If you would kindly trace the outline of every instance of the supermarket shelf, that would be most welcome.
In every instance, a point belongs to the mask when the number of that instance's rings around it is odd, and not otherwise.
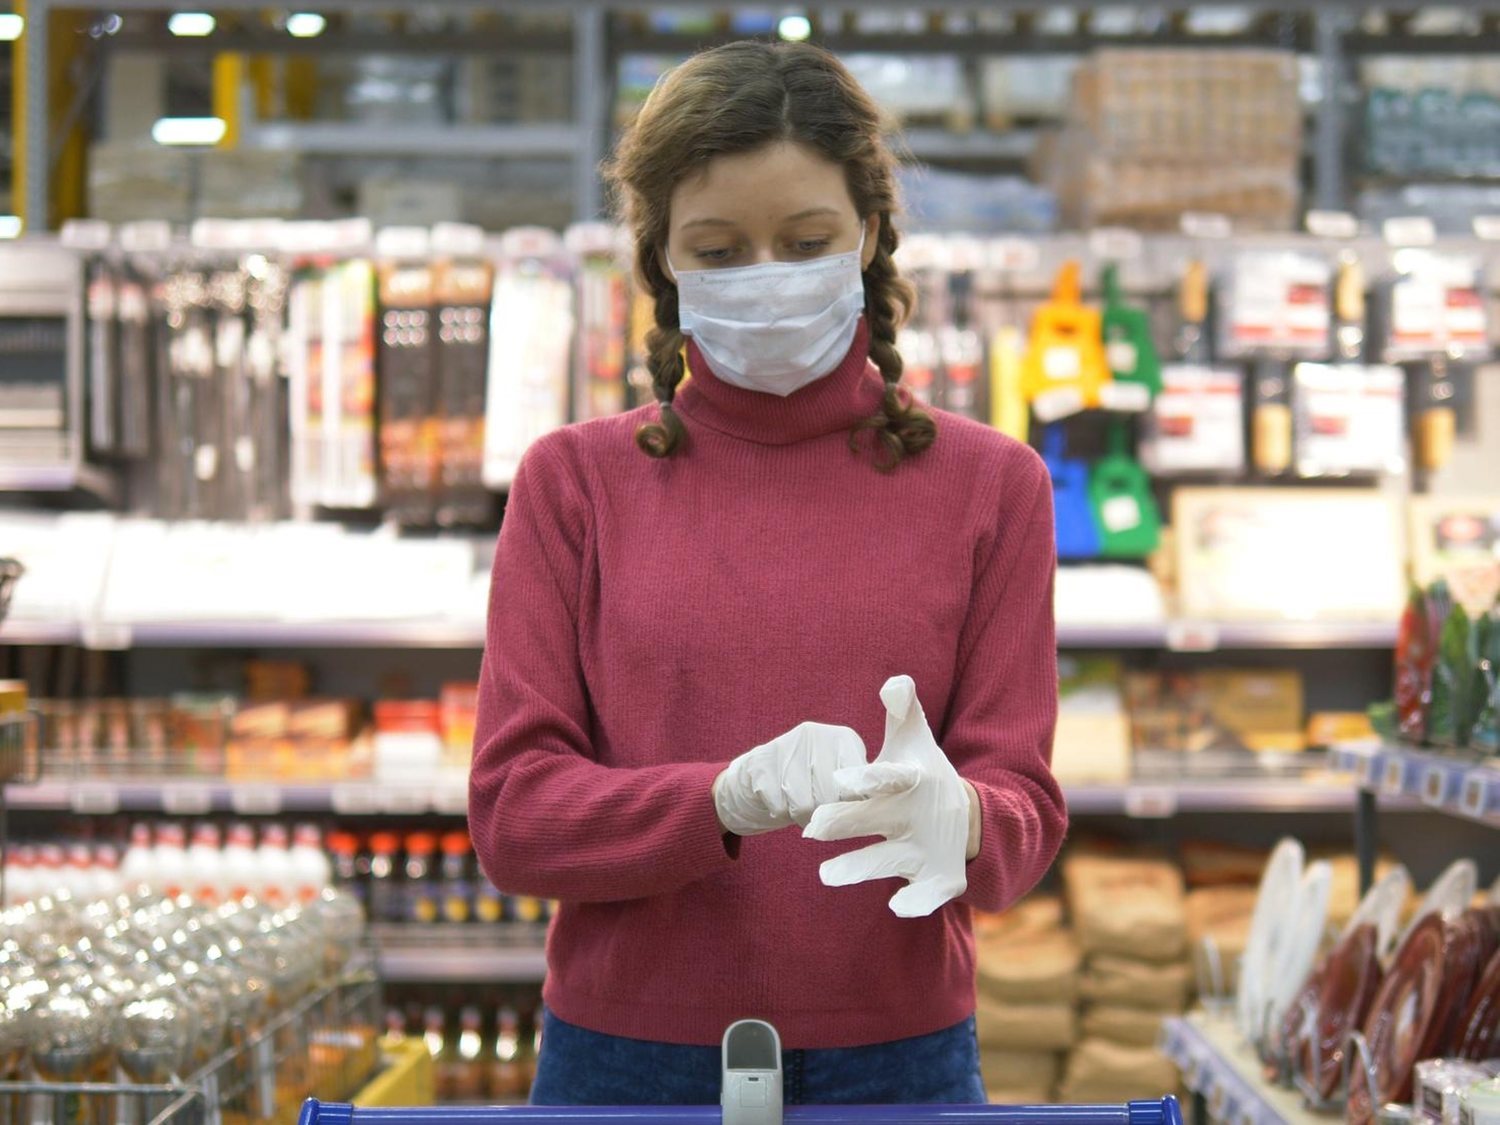
[[[1393,799],[1414,802],[1443,813],[1500,827],[1500,758],[1464,757],[1390,745],[1365,743],[1335,746],[1330,753],[1334,767],[1354,774],[1359,790],[1376,795],[1387,801]]]
[[[64,492],[78,489],[109,500],[114,496],[118,484],[111,475],[93,466],[62,463],[32,465],[0,464],[0,492]]]
[[[484,622],[434,619],[397,621],[253,622],[157,622],[113,627],[123,631],[122,643],[111,643],[108,647],[249,647],[272,646],[305,647],[478,648],[484,645]]]
[[[380,974],[386,982],[418,981],[428,983],[480,981],[510,983],[539,982],[545,974],[546,962],[542,927],[516,924],[494,925],[377,925],[372,927]]]
[[[327,812],[349,816],[392,815],[466,815],[468,786],[464,777],[449,777],[433,782],[396,785],[362,781],[293,783],[140,778],[72,780],[45,778],[37,784],[11,786],[6,793],[12,809],[101,815],[119,812],[163,812],[173,816],[225,811],[245,816]],[[1161,819],[1185,812],[1347,812],[1353,810],[1356,796],[1349,786],[1288,779],[1239,779],[1170,782],[1144,781],[1113,785],[1064,786],[1068,807],[1074,815],[1119,815],[1143,819]],[[1397,798],[1395,808],[1419,809],[1424,806],[1414,798]]]
[[[901,140],[914,158],[925,160],[963,160],[1016,161],[1028,159],[1036,148],[1038,134],[1035,130],[1021,129],[1001,133],[977,129],[961,133],[935,128],[912,128],[904,131]]]
[[[1175,651],[1211,651],[1225,649],[1377,649],[1394,646],[1396,635],[1395,624],[1384,622],[1221,622],[1176,620],[1160,622],[1114,625],[1061,622],[1056,630],[1059,648],[1165,648]]]
[[[7,618],[0,626],[0,646],[11,645],[71,645],[79,642],[80,632],[76,625],[68,622],[19,620]]]
[[[576,157],[580,147],[580,131],[570,125],[419,126],[415,125],[372,126],[337,123],[259,123],[244,130],[242,147],[331,155],[388,155],[446,157]]]
[[[1205,1101],[1209,1119],[1239,1125],[1326,1125],[1329,1119],[1306,1108],[1299,1093],[1267,1085],[1261,1077],[1260,1064],[1252,1049],[1242,1043],[1230,1019],[1201,1012],[1167,1020],[1163,1029],[1162,1050],[1181,1069],[1186,1087]]]

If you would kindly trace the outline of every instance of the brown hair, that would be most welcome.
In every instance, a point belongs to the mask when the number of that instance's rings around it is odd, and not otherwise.
[[[899,276],[892,257],[899,240],[891,218],[897,204],[893,157],[883,141],[880,110],[835,55],[807,43],[735,42],[697,54],[667,75],[653,92],[604,169],[634,236],[637,278],[655,303],[655,326],[647,337],[647,365],[660,408],[660,422],[640,426],[636,442],[650,457],[670,457],[685,436],[684,424],[671,407],[684,370],[677,290],[659,261],[668,237],[670,197],[677,184],[717,156],[746,152],[783,139],[797,142],[844,168],[848,190],[861,220],[879,215],[876,253],[863,276],[871,355],[886,384],[881,410],[850,433],[851,448],[858,449],[860,433],[873,429],[879,449],[877,464],[886,469],[933,444],[936,423],[899,385],[904,365],[895,345],[897,332],[915,302],[913,286]]]

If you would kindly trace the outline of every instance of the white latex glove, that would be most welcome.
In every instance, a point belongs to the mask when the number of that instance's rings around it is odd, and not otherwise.
[[[820,869],[822,883],[834,887],[899,876],[908,882],[889,900],[892,911],[900,917],[925,917],[966,890],[965,869],[971,810],[969,790],[934,739],[909,675],[890,678],[880,693],[887,712],[885,740],[880,754],[870,767],[842,771],[835,780],[843,791],[867,799],[818,807],[803,835],[826,842],[881,835],[885,840],[824,862]],[[884,764],[899,765],[916,771],[916,784],[903,792],[879,794],[869,791],[874,780],[866,773]]]
[[[735,758],[713,782],[713,797],[720,822],[728,832],[741,836],[757,835],[791,826],[806,826],[818,806],[831,802],[856,801],[869,794],[898,792],[913,785],[914,775],[907,769],[876,768],[868,763],[865,745],[857,732],[847,727],[808,722]],[[841,788],[834,776],[845,769],[859,778],[859,792]]]

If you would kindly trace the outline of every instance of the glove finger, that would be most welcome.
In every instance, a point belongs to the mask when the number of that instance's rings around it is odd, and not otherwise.
[[[937,877],[930,877],[913,882],[896,892],[889,902],[891,910],[899,917],[914,918],[929,916],[943,905],[962,894],[966,888],[966,881],[961,878],[954,880]]]
[[[820,877],[823,884],[829,887],[847,886],[867,881],[895,877],[912,878],[920,868],[920,861],[909,846],[889,841],[883,841],[825,861],[820,867]]]
[[[835,769],[857,768],[868,764],[867,750],[858,733],[849,728],[835,728],[838,732],[836,738]]]
[[[816,809],[803,832],[804,838],[826,841],[838,841],[866,836],[883,835],[882,826],[889,824],[891,818],[879,809],[880,799],[825,804]]]
[[[868,765],[838,771],[833,778],[837,784],[837,798],[845,802],[879,796],[893,796],[910,790],[920,781],[922,774],[921,768],[913,764],[907,763],[877,761]]]

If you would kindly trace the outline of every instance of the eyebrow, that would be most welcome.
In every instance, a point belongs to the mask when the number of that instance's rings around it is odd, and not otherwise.
[[[785,218],[782,222],[792,222],[820,215],[836,215],[840,213],[836,208],[829,206],[816,206],[796,213]],[[686,229],[699,226],[736,226],[731,220],[720,218],[699,218],[684,223],[681,229]]]

